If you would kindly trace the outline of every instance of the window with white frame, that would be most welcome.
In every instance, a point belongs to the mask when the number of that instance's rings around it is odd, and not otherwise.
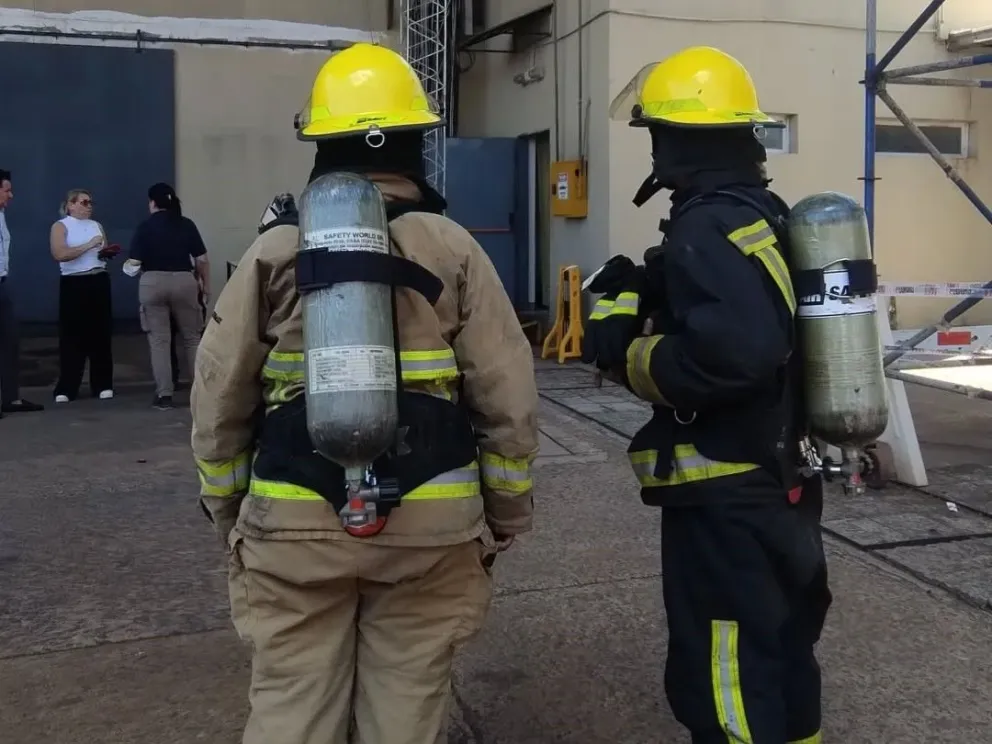
[[[967,157],[969,150],[969,125],[965,122],[918,122],[916,124],[934,145],[940,153],[948,157]],[[917,137],[898,120],[886,120],[876,123],[876,152],[882,154],[927,154],[927,150]]]
[[[769,154],[788,154],[797,152],[796,123],[797,117],[793,115],[769,114],[774,120],[784,123],[785,127],[765,128],[762,142]]]

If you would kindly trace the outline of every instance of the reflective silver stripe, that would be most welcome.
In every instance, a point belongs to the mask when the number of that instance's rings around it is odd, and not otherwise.
[[[756,232],[749,234],[740,235],[740,231],[731,234],[730,239],[739,249],[747,255],[752,251],[747,250],[756,244],[775,237],[774,231],[766,221],[762,220],[763,226]]]
[[[749,472],[758,469],[758,465],[746,463],[727,463],[712,460],[697,452],[692,445],[675,445],[672,457],[672,468],[666,477],[655,476],[655,469],[658,462],[658,453],[654,450],[635,451],[628,454],[631,466],[642,486],[646,488],[675,486]]]
[[[470,498],[481,494],[478,464],[473,462],[473,465],[455,469],[439,475],[403,496],[404,501],[456,498]]]
[[[303,354],[274,352],[267,357],[262,373],[263,377],[267,377],[285,380],[302,379],[305,370]]]
[[[754,744],[744,710],[741,688],[738,655],[738,624],[734,622],[714,620],[711,629],[713,690],[719,721],[729,740],[743,744]]]
[[[197,459],[196,464],[203,495],[225,497],[233,495],[247,490],[250,476],[250,463],[246,454],[228,461],[212,462]]]
[[[452,360],[419,360],[413,361],[406,359],[402,359],[402,366],[403,372],[436,371],[442,371],[456,368]]]
[[[614,308],[625,308],[637,310],[639,305],[639,298],[623,298],[621,295],[614,303]]]
[[[302,359],[298,360],[277,360],[269,357],[266,362],[265,366],[275,371],[284,372],[288,372],[303,371],[304,367],[304,363]]]
[[[466,467],[458,468],[447,472],[433,478],[428,482],[429,485],[442,484],[447,484],[470,483],[478,481],[479,477],[478,465]]]
[[[698,454],[693,456],[673,457],[672,462],[673,470],[686,470],[706,468],[723,464]],[[653,457],[649,460],[633,462],[632,468],[636,475],[641,476],[653,477],[657,463],[657,457]]]
[[[513,481],[521,483],[525,483],[531,480],[529,469],[517,470],[489,464],[484,462],[482,466],[483,477],[485,480],[502,481]]]
[[[436,359],[410,358],[434,352],[401,352],[401,365],[402,373],[414,376],[423,376],[427,373],[449,372],[458,373],[454,355],[449,352]],[[302,376],[305,372],[304,354],[294,355],[300,358],[290,358],[290,353],[282,353],[277,356],[270,355],[265,362],[265,370],[279,377]]]
[[[773,246],[757,250],[754,255],[760,260],[780,290],[791,313],[795,313],[797,304],[788,268],[779,250]]]
[[[657,462],[656,457],[649,460],[636,460],[631,459],[631,467],[638,480],[642,482],[648,478],[653,478]]]
[[[591,313],[590,312],[589,320],[600,320],[608,316],[614,305],[614,300],[601,299],[596,302]]]

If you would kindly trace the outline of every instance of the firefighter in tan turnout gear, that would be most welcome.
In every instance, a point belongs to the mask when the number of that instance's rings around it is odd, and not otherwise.
[[[317,74],[308,103],[297,119],[298,139],[317,142],[309,188],[299,198],[299,223],[280,219],[263,228],[220,295],[199,349],[192,398],[192,444],[201,482],[202,505],[229,548],[231,613],[238,633],[253,648],[251,711],[244,738],[245,744],[433,744],[446,742],[453,649],[480,631],[491,599],[491,567],[497,552],[531,528],[533,502],[529,465],[537,450],[536,391],[531,350],[491,261],[466,231],[442,215],[445,200],[424,181],[423,133],[442,122],[411,67],[392,50],[360,43],[332,56]],[[352,472],[317,452],[308,427],[312,398],[329,379],[325,360],[306,346],[301,292],[354,285],[388,286],[397,345],[396,444],[370,464],[378,480],[356,485]],[[391,255],[346,249],[346,260],[323,264],[297,251],[314,239],[307,222],[318,218],[322,183],[384,197]],[[372,502],[376,510],[365,522],[353,516]],[[369,422],[354,433],[362,437],[382,422]],[[363,323],[340,319],[348,332]],[[392,369],[386,356],[375,370]]]

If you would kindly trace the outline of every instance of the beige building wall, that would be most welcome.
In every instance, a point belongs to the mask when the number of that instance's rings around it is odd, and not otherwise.
[[[288,191],[300,196],[313,162],[313,145],[297,141],[292,119],[307,98],[309,84],[327,55],[316,52],[291,52],[263,49],[248,50],[189,47],[176,52],[176,117],[177,189],[187,214],[197,222],[211,255],[213,286],[219,291],[226,278],[226,262],[237,262],[257,235],[257,220],[270,199],[277,193]]]
[[[613,253],[625,253],[639,259],[645,247],[658,240],[657,221],[668,208],[663,194],[638,211],[629,201],[650,167],[647,135],[607,119],[611,99],[642,66],[691,44],[717,45],[739,58],[752,71],[765,111],[797,117],[798,153],[770,156],[769,169],[777,190],[790,202],[812,192],[833,189],[862,198],[864,99],[863,89],[865,0],[767,0],[745,4],[726,0],[667,0],[662,14],[655,4],[628,0],[574,0],[559,7],[560,129],[566,159],[578,155],[578,37],[583,36],[584,98],[588,99],[589,220],[553,220],[553,266],[576,262],[587,274]],[[971,281],[992,279],[992,229],[926,155],[878,155],[876,255],[883,279],[914,281]],[[463,136],[511,135],[554,127],[553,44],[545,44],[532,55],[478,54],[472,69],[463,77],[461,124]],[[992,199],[992,91],[892,86],[892,93],[914,119],[971,123],[972,158],[955,162],[980,195]],[[926,3],[879,0],[879,48],[886,51]],[[895,62],[899,66],[946,59],[933,22],[913,40]],[[898,323],[903,327],[916,327],[935,318],[951,301],[904,298],[898,304]],[[512,82],[513,75],[536,65],[547,71],[544,81],[522,88]],[[964,317],[964,322],[992,322],[992,304],[983,303]],[[954,23],[967,26],[967,8],[955,4]],[[516,1],[514,10],[531,9],[543,3]],[[577,31],[580,6],[586,28]],[[879,117],[889,116],[880,103]]]
[[[327,52],[215,47],[175,44],[176,91],[176,189],[184,203],[184,211],[197,222],[208,248],[212,263],[214,294],[224,285],[227,261],[236,262],[256,236],[257,219],[273,195],[285,190],[300,195],[312,165],[313,145],[296,141],[292,118],[307,98],[313,77],[327,57]],[[390,0],[161,0],[27,0],[7,1],[0,6],[62,13],[83,10],[109,10],[150,16],[267,19],[385,32]]]

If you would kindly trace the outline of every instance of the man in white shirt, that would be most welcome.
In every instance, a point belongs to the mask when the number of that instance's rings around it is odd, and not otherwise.
[[[8,279],[10,264],[10,235],[6,221],[6,208],[13,196],[10,171],[0,169],[0,414],[37,411],[43,410],[43,406],[28,401],[20,397],[19,384],[19,344],[17,323],[9,290]]]

